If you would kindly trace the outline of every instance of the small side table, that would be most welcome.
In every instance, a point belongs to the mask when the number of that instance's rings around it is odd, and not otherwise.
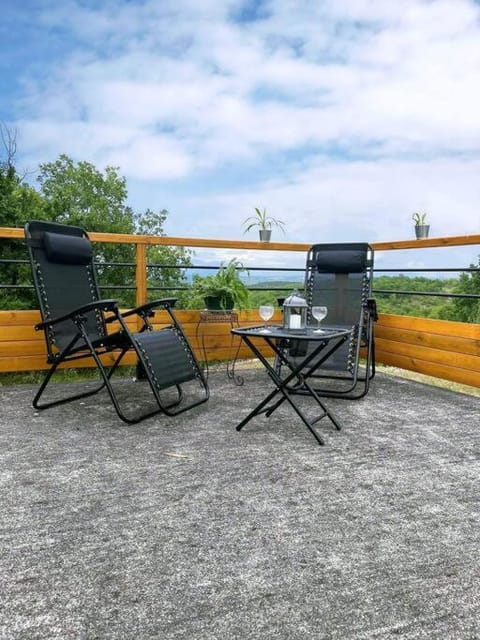
[[[236,427],[237,431],[241,430],[252,418],[263,413],[269,418],[286,400],[314,437],[319,445],[323,445],[324,441],[314,428],[315,423],[327,416],[338,431],[341,425],[310,384],[309,379],[328,357],[338,349],[349,337],[353,330],[333,327],[325,327],[321,334],[310,327],[300,332],[292,332],[279,326],[270,325],[267,333],[262,326],[232,329],[232,332],[240,337],[264,366],[268,375],[274,384],[274,388]],[[293,363],[284,352],[282,346],[283,341],[291,339],[310,342],[312,346],[312,351],[306,353],[298,364]],[[317,416],[310,420],[304,414],[295,397],[299,382],[321,411]],[[283,378],[275,365],[270,364],[269,360],[264,356],[258,345],[258,339],[262,339],[273,351],[287,369],[287,374]]]
[[[235,367],[241,345],[241,340],[239,340],[235,350],[235,336],[232,332],[232,329],[239,328],[239,321],[238,312],[234,311],[201,310],[196,327],[195,335],[197,343],[203,352],[204,372],[206,379],[208,379],[209,367],[205,331],[203,330],[206,324],[217,323],[230,323],[230,336],[229,357],[227,360],[227,377],[239,386],[243,385],[244,381],[243,377],[235,373]]]

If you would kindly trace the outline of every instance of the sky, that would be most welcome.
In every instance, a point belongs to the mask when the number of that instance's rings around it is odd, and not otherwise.
[[[3,0],[0,27],[0,120],[17,130],[17,167],[34,176],[39,163],[55,160],[60,153],[91,162],[99,169],[112,164],[126,177],[130,204],[136,211],[166,209],[170,212],[164,229],[168,235],[257,240],[255,230],[243,236],[243,221],[259,206],[286,223],[286,236],[274,229],[274,239],[298,242],[390,241],[413,238],[412,212],[427,211],[432,236],[480,234],[480,3],[476,0],[120,0]],[[478,247],[468,248],[428,257],[432,264],[462,265],[478,257]],[[405,266],[426,266],[426,252],[414,251],[401,258]],[[278,255],[264,255],[265,262],[278,265]],[[391,256],[380,258],[386,266],[400,260]]]

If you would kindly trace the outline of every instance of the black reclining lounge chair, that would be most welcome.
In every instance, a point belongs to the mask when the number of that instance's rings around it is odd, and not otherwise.
[[[351,339],[326,359],[311,377],[310,382],[319,395],[355,399],[361,398],[368,392],[370,380],[375,376],[375,359],[373,323],[377,318],[375,301],[372,297],[372,282],[374,257],[372,248],[367,243],[334,243],[330,244],[316,244],[311,247],[307,256],[305,279],[305,294],[310,314],[312,306],[320,305],[328,307],[328,315],[324,322],[326,326],[345,327],[353,327]],[[290,359],[295,359],[296,355],[301,355],[298,350],[308,349],[308,342],[292,340],[286,351]],[[317,322],[309,316],[308,323],[313,325]],[[361,362],[361,352],[365,356],[363,366]],[[300,384],[297,391],[302,392]]]
[[[174,314],[175,298],[156,300],[122,314],[115,299],[100,299],[96,278],[91,243],[86,232],[82,228],[41,221],[30,221],[24,228],[42,320],[35,328],[44,332],[47,350],[47,361],[51,366],[33,401],[34,408],[42,409],[93,395],[106,387],[118,415],[123,421],[132,424],[159,413],[172,416],[205,402],[209,396],[208,386],[191,348]],[[112,383],[112,377],[126,353],[134,351],[150,389],[153,405],[134,415],[126,414]],[[40,399],[54,373],[62,363],[79,361],[86,358],[93,360],[100,374],[101,384],[94,389],[41,404]],[[150,322],[155,309],[165,310],[169,317],[169,326],[154,331]],[[141,329],[133,334],[125,321],[129,315],[141,319]],[[122,396],[128,395],[123,388]]]

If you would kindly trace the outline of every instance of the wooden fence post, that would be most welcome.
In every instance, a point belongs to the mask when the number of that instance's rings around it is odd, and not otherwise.
[[[136,306],[139,306],[147,302],[147,271],[146,248],[146,244],[140,243],[136,243]],[[143,323],[141,318],[138,318],[137,322],[139,331]]]

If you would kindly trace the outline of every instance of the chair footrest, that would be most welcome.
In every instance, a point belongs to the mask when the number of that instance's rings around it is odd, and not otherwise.
[[[156,387],[161,390],[193,379],[197,377],[197,368],[188,346],[175,329],[171,328],[166,328],[155,331],[132,334],[132,337]]]

